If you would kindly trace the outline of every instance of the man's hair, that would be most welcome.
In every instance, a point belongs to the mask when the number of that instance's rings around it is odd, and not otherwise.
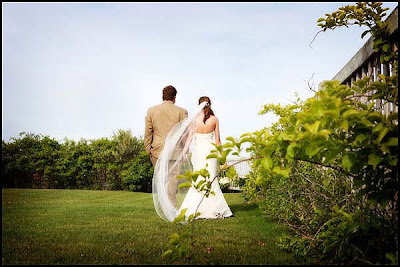
[[[164,102],[166,100],[170,100],[172,101],[176,97],[177,91],[172,85],[169,85],[164,88],[163,89],[163,98]]]

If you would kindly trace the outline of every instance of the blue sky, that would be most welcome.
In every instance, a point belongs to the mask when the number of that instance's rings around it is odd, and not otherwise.
[[[131,130],[134,136],[144,135],[144,119],[148,107],[162,102],[162,88],[170,84],[176,87],[178,92],[176,105],[193,110],[200,96],[206,95],[211,98],[213,110],[220,120],[222,141],[229,136],[237,137],[244,133],[258,130],[276,120],[272,115],[257,115],[263,104],[274,103],[286,104],[295,99],[296,92],[303,99],[313,96],[307,85],[309,80],[317,89],[319,82],[333,78],[337,73],[368,39],[369,35],[361,39],[361,33],[367,28],[355,26],[320,33],[310,47],[311,41],[320,29],[316,21],[326,13],[332,13],[342,6],[356,2],[304,3],[267,2],[239,3],[232,2],[142,3],[133,2],[129,3],[12,3],[2,2],[2,139],[6,141],[24,131],[46,135],[61,141],[65,137],[73,140],[109,137],[119,129]],[[397,2],[384,2],[383,6],[390,8],[388,14],[397,6]]]

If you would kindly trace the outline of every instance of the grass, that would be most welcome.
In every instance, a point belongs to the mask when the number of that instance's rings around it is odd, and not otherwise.
[[[123,265],[146,264],[168,264],[161,256],[168,246],[169,235],[179,230],[181,226],[166,222],[159,218],[154,209],[151,194],[125,191],[65,190],[25,189],[2,189],[2,264],[19,264],[23,265],[44,264],[112,264]],[[222,220],[200,220],[195,222],[197,240],[193,257],[193,264],[213,265],[218,264],[232,265],[243,264],[295,264],[290,254],[278,248],[276,244],[277,239],[288,230],[272,219],[263,217],[257,206],[245,203],[240,193],[225,193],[224,195],[235,217]]]

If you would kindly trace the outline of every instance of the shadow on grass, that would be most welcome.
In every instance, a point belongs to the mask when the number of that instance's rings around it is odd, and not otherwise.
[[[239,211],[252,211],[258,209],[258,208],[257,204],[248,204],[244,203],[242,204],[230,204],[229,206],[230,208],[233,213]]]

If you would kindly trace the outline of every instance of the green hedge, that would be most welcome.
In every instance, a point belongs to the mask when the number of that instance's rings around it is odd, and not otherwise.
[[[8,142],[2,141],[2,188],[37,188],[60,189],[91,189],[126,190],[150,192],[153,169],[149,156],[145,150],[142,136],[138,138],[132,135],[130,130],[119,130],[110,138],[102,138],[94,140],[87,140],[83,139],[76,141],[65,139],[60,142],[48,136],[23,132],[19,134],[19,138],[13,138]]]

